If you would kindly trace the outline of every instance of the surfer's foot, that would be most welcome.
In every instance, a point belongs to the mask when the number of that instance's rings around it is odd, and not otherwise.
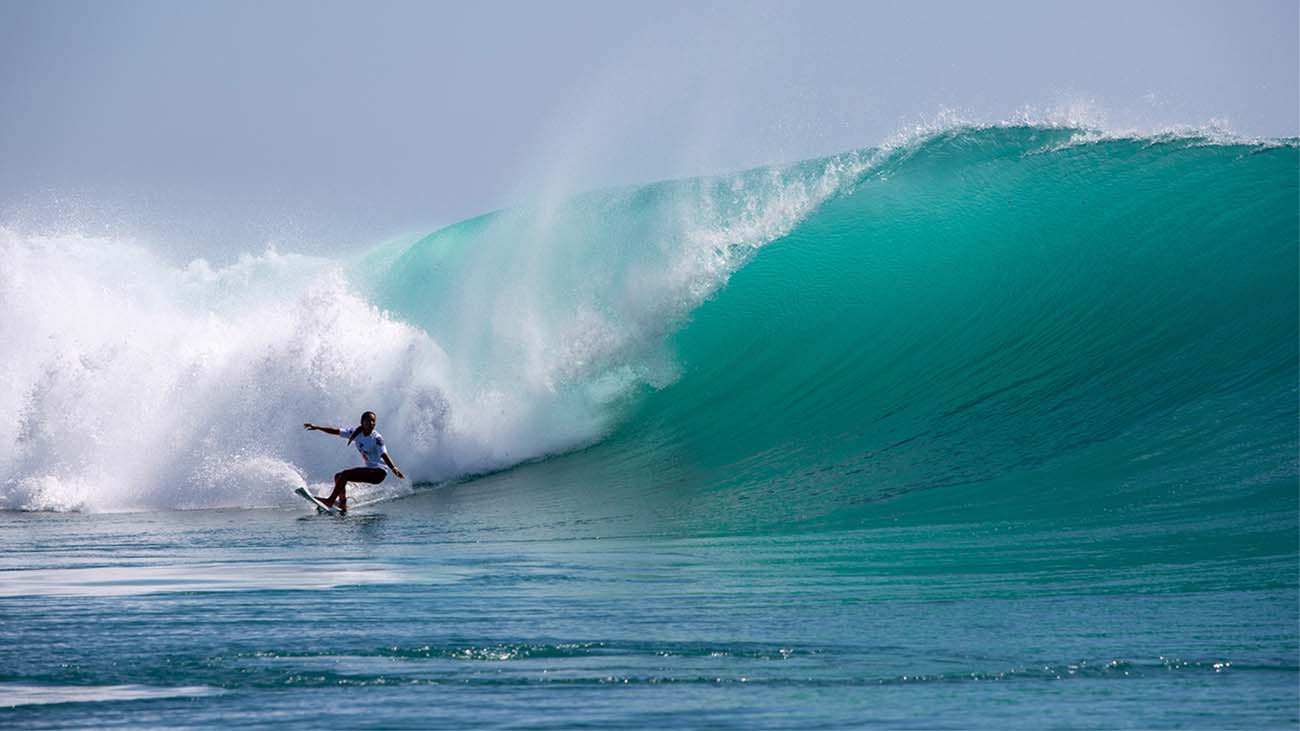
[[[338,501],[337,508],[340,514],[347,512],[347,499],[342,499]]]

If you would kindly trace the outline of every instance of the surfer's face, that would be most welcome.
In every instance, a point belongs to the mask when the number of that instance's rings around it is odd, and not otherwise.
[[[368,435],[373,431],[377,423],[377,419],[375,415],[371,413],[366,413],[361,420],[361,428],[363,432]]]

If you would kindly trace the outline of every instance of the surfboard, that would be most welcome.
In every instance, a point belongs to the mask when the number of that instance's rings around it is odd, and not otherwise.
[[[337,510],[323,503],[303,487],[298,487],[293,492],[315,505],[318,513],[338,514]]]

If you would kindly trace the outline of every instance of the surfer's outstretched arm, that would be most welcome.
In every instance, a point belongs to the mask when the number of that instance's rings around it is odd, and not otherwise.
[[[303,427],[307,430],[313,430],[322,431],[337,436],[341,435],[342,433],[338,428],[325,426],[320,426],[309,423],[304,423]]]

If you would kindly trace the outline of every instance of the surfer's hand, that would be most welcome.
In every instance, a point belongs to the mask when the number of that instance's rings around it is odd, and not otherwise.
[[[395,467],[394,466],[393,471],[396,477],[400,479],[404,479],[404,475],[400,470]]]
[[[305,429],[310,430],[315,430],[318,428],[313,425],[314,424],[308,423],[304,423],[303,425]]]

